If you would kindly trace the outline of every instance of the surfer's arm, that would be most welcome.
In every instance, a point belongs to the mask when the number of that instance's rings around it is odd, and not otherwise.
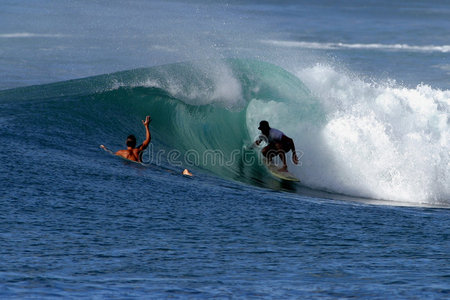
[[[148,146],[151,140],[151,134],[149,128],[149,124],[151,121],[151,120],[150,116],[147,116],[145,121],[142,121],[145,127],[146,131],[146,138],[144,142],[138,147],[139,151],[141,151],[145,150]]]
[[[101,146],[99,147],[107,152],[112,153],[110,154],[115,154],[113,152],[103,145],[99,145]]]
[[[113,153],[114,155],[121,156],[127,158],[127,155],[130,153],[126,150],[119,150],[115,153]]]
[[[267,140],[267,139],[264,135],[260,135],[257,140],[256,140],[252,146],[259,146],[261,142],[265,141],[263,140]]]
[[[291,150],[295,151],[295,148],[293,139],[292,139],[285,135],[283,135],[280,142],[285,145],[289,145],[290,149],[293,149]]]

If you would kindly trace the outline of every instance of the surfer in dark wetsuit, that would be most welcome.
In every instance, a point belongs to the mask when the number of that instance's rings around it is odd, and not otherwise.
[[[151,134],[149,128],[149,124],[151,120],[150,116],[146,116],[146,120],[141,121],[144,125],[146,130],[146,138],[144,142],[140,146],[136,147],[136,138],[133,134],[128,136],[126,141],[127,149],[118,151],[114,154],[124,158],[132,161],[141,162],[141,155],[143,151],[147,148],[151,140]],[[112,152],[103,145],[99,146],[106,151]]]
[[[293,140],[287,136],[281,131],[277,129],[270,127],[267,121],[264,120],[260,122],[258,129],[262,131],[262,135],[254,144],[258,145],[264,140],[268,141],[268,145],[263,148],[261,152],[266,158],[268,163],[271,163],[273,157],[279,155],[283,163],[283,167],[279,171],[287,172],[286,155],[287,152],[292,151],[292,161],[296,164],[298,164],[298,158],[296,154],[295,146]]]

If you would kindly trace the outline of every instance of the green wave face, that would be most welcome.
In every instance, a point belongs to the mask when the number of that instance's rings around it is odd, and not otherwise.
[[[424,203],[448,203],[447,164],[448,154],[445,137],[447,133],[447,91],[441,91],[422,86],[412,89],[373,86],[320,66],[304,70],[314,77],[324,77],[324,82],[319,87],[312,85],[318,98],[314,97],[297,77],[275,65],[255,60],[230,59],[217,61],[194,61],[133,70],[50,84],[0,91],[0,127],[4,144],[11,148],[24,149],[22,156],[46,153],[41,159],[52,159],[53,155],[94,162],[99,159],[98,144],[104,144],[115,150],[123,148],[126,137],[134,133],[140,140],[146,135],[141,122],[147,114],[152,116],[151,129],[153,140],[143,159],[162,168],[190,169],[200,175],[199,169],[230,179],[276,189],[285,189],[284,185],[273,179],[261,165],[260,151],[248,147],[260,133],[257,128],[260,120],[267,120],[273,128],[277,128],[293,139],[301,157],[298,167],[288,161],[288,167],[308,188],[351,196]],[[298,191],[302,187],[286,188]]]
[[[109,144],[120,147],[127,135],[133,133],[142,139],[143,131],[141,121],[148,113],[153,119],[151,125],[153,149],[144,160],[165,164],[174,162],[177,167],[192,166],[205,169],[219,175],[245,182],[261,184],[264,171],[259,165],[256,152],[246,149],[258,132],[257,128],[260,120],[267,119],[275,127],[291,132],[296,131],[301,124],[320,124],[323,117],[319,104],[311,97],[309,92],[299,79],[281,68],[271,64],[255,60],[227,59],[229,60],[181,63],[115,73],[45,85],[14,89],[0,92],[0,98],[3,102],[28,103],[53,103],[39,112],[40,126],[58,126],[58,120],[50,121],[54,115],[71,115],[65,121],[73,122],[71,129],[92,142],[95,147],[100,143]]]

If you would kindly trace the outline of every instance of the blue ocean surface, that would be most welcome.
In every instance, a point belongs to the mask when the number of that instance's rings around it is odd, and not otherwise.
[[[0,298],[5,299],[102,298],[107,299],[215,298],[264,299],[446,299],[450,298],[450,121],[450,3],[446,1],[248,1],[4,1],[0,2],[0,206]],[[263,119],[293,138],[301,162],[296,166],[288,153],[288,168],[301,182],[284,181],[271,175],[262,162],[261,147],[251,146],[259,134],[258,124]],[[127,135],[135,133],[140,143],[146,134],[141,121],[151,114],[151,145],[143,154],[141,163],[129,162],[99,149],[101,143],[114,151],[124,148]],[[194,176],[181,175],[186,167]]]

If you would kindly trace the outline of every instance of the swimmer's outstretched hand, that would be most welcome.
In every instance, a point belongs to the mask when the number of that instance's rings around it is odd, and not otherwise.
[[[152,120],[150,116],[146,116],[146,120],[144,120],[141,122],[145,125],[143,126],[148,126],[149,124]]]
[[[99,145],[101,146],[99,147],[107,152],[112,153],[110,154],[115,154],[113,152],[103,145]]]

